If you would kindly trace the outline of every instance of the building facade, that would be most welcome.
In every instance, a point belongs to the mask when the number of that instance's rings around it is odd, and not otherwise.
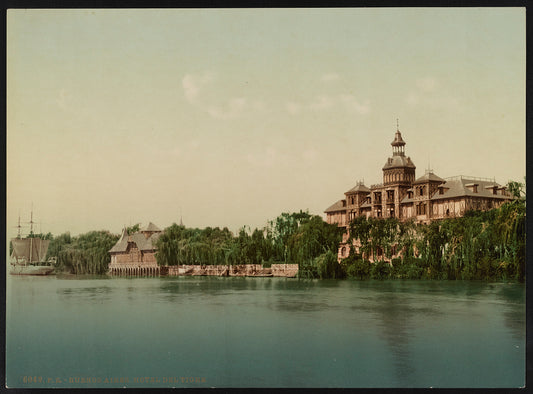
[[[410,157],[405,155],[405,142],[398,128],[391,144],[392,148],[392,156],[388,158],[382,169],[383,177],[383,183],[367,187],[360,181],[352,188],[344,193],[344,198],[336,202],[325,210],[326,221],[331,224],[336,224],[347,229],[350,222],[356,217],[363,216],[377,218],[387,218],[394,217],[401,221],[412,220],[418,223],[429,223],[435,220],[463,216],[467,210],[487,210],[501,206],[505,202],[513,199],[505,187],[488,178],[457,176],[443,179],[428,169],[419,179],[415,175],[416,167]],[[346,257],[349,249],[346,244],[339,247],[339,258]],[[348,236],[347,231],[343,240],[345,242]]]
[[[113,275],[159,275],[159,267],[157,264],[155,255],[156,251],[156,242],[162,232],[157,226],[150,222],[148,225],[142,228],[134,234],[128,235],[127,230],[124,229],[120,238],[109,252],[111,256],[111,261],[109,265],[109,273]]]

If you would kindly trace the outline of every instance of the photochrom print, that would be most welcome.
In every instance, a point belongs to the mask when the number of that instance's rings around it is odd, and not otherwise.
[[[139,9],[10,9],[7,13],[7,133],[6,312],[6,386],[10,388],[312,388],[516,388],[525,386],[525,192],[525,154],[526,38],[525,7],[472,8]]]

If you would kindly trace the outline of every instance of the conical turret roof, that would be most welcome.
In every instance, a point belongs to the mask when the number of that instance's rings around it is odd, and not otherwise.
[[[393,146],[405,146],[406,144],[404,140],[402,138],[401,134],[399,130],[397,130],[395,134],[395,137],[392,143],[390,144]]]
[[[141,229],[139,230],[142,232],[159,232],[161,231],[156,225],[151,222],[149,222],[149,224],[145,226]]]

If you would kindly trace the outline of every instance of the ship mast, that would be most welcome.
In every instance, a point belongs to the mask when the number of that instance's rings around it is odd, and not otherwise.
[[[43,222],[39,221],[39,231],[41,242],[40,240],[39,245],[38,260],[40,263],[43,259],[42,253],[43,255],[42,248],[44,243],[41,241],[44,239],[43,237],[41,225],[41,223]]]
[[[33,204],[32,205],[30,220],[30,255],[29,262],[31,265],[32,260],[33,244]]]
[[[18,222],[18,227],[17,225],[18,231],[17,238],[21,239],[21,229],[22,227],[20,221],[20,213],[19,211]]]

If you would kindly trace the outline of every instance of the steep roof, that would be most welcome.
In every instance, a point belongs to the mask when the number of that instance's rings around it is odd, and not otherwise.
[[[329,207],[324,211],[326,213],[331,212],[346,211],[345,200],[339,200]]]
[[[495,186],[501,189],[501,186],[493,181],[485,180],[481,180],[458,177],[459,178],[449,179],[441,186],[447,188],[442,195],[437,192],[430,198],[433,200],[445,199],[464,196],[483,197],[504,200],[512,200],[511,196],[495,194],[487,187],[491,187]],[[466,186],[470,184],[478,184],[477,193]]]
[[[161,233],[155,233],[150,236],[151,237],[146,238],[144,234],[140,233],[136,233],[131,236],[131,241],[132,241],[137,245],[138,249],[143,251],[148,250],[155,250],[156,248],[155,243],[159,237],[160,237]]]
[[[369,193],[371,190],[363,184],[359,183],[358,184],[344,194],[349,194],[361,192],[362,193]]]
[[[118,252],[125,251],[127,247],[128,239],[127,229],[125,227],[122,232],[121,236],[117,242],[109,251],[110,253],[114,252]]]
[[[142,232],[160,232],[161,230],[156,225],[151,222],[149,222],[149,224],[139,230]]]
[[[129,242],[135,243],[138,249],[142,251],[147,251],[157,249],[155,243],[162,233],[161,231],[151,234],[148,238],[141,232],[137,232],[133,234],[128,236],[126,229],[124,229],[122,233],[121,237],[113,247],[108,251],[111,253],[117,253],[126,252]],[[146,231],[156,231],[154,230],[143,230]]]
[[[414,184],[429,182],[439,182],[443,183],[446,181],[442,178],[441,178],[433,173],[434,172],[428,171],[430,172],[427,172],[422,176],[416,179],[413,183]]]
[[[388,158],[383,168],[383,170],[391,168],[405,167],[412,168],[416,168],[416,167],[410,158],[405,156],[400,155],[396,155]]]

